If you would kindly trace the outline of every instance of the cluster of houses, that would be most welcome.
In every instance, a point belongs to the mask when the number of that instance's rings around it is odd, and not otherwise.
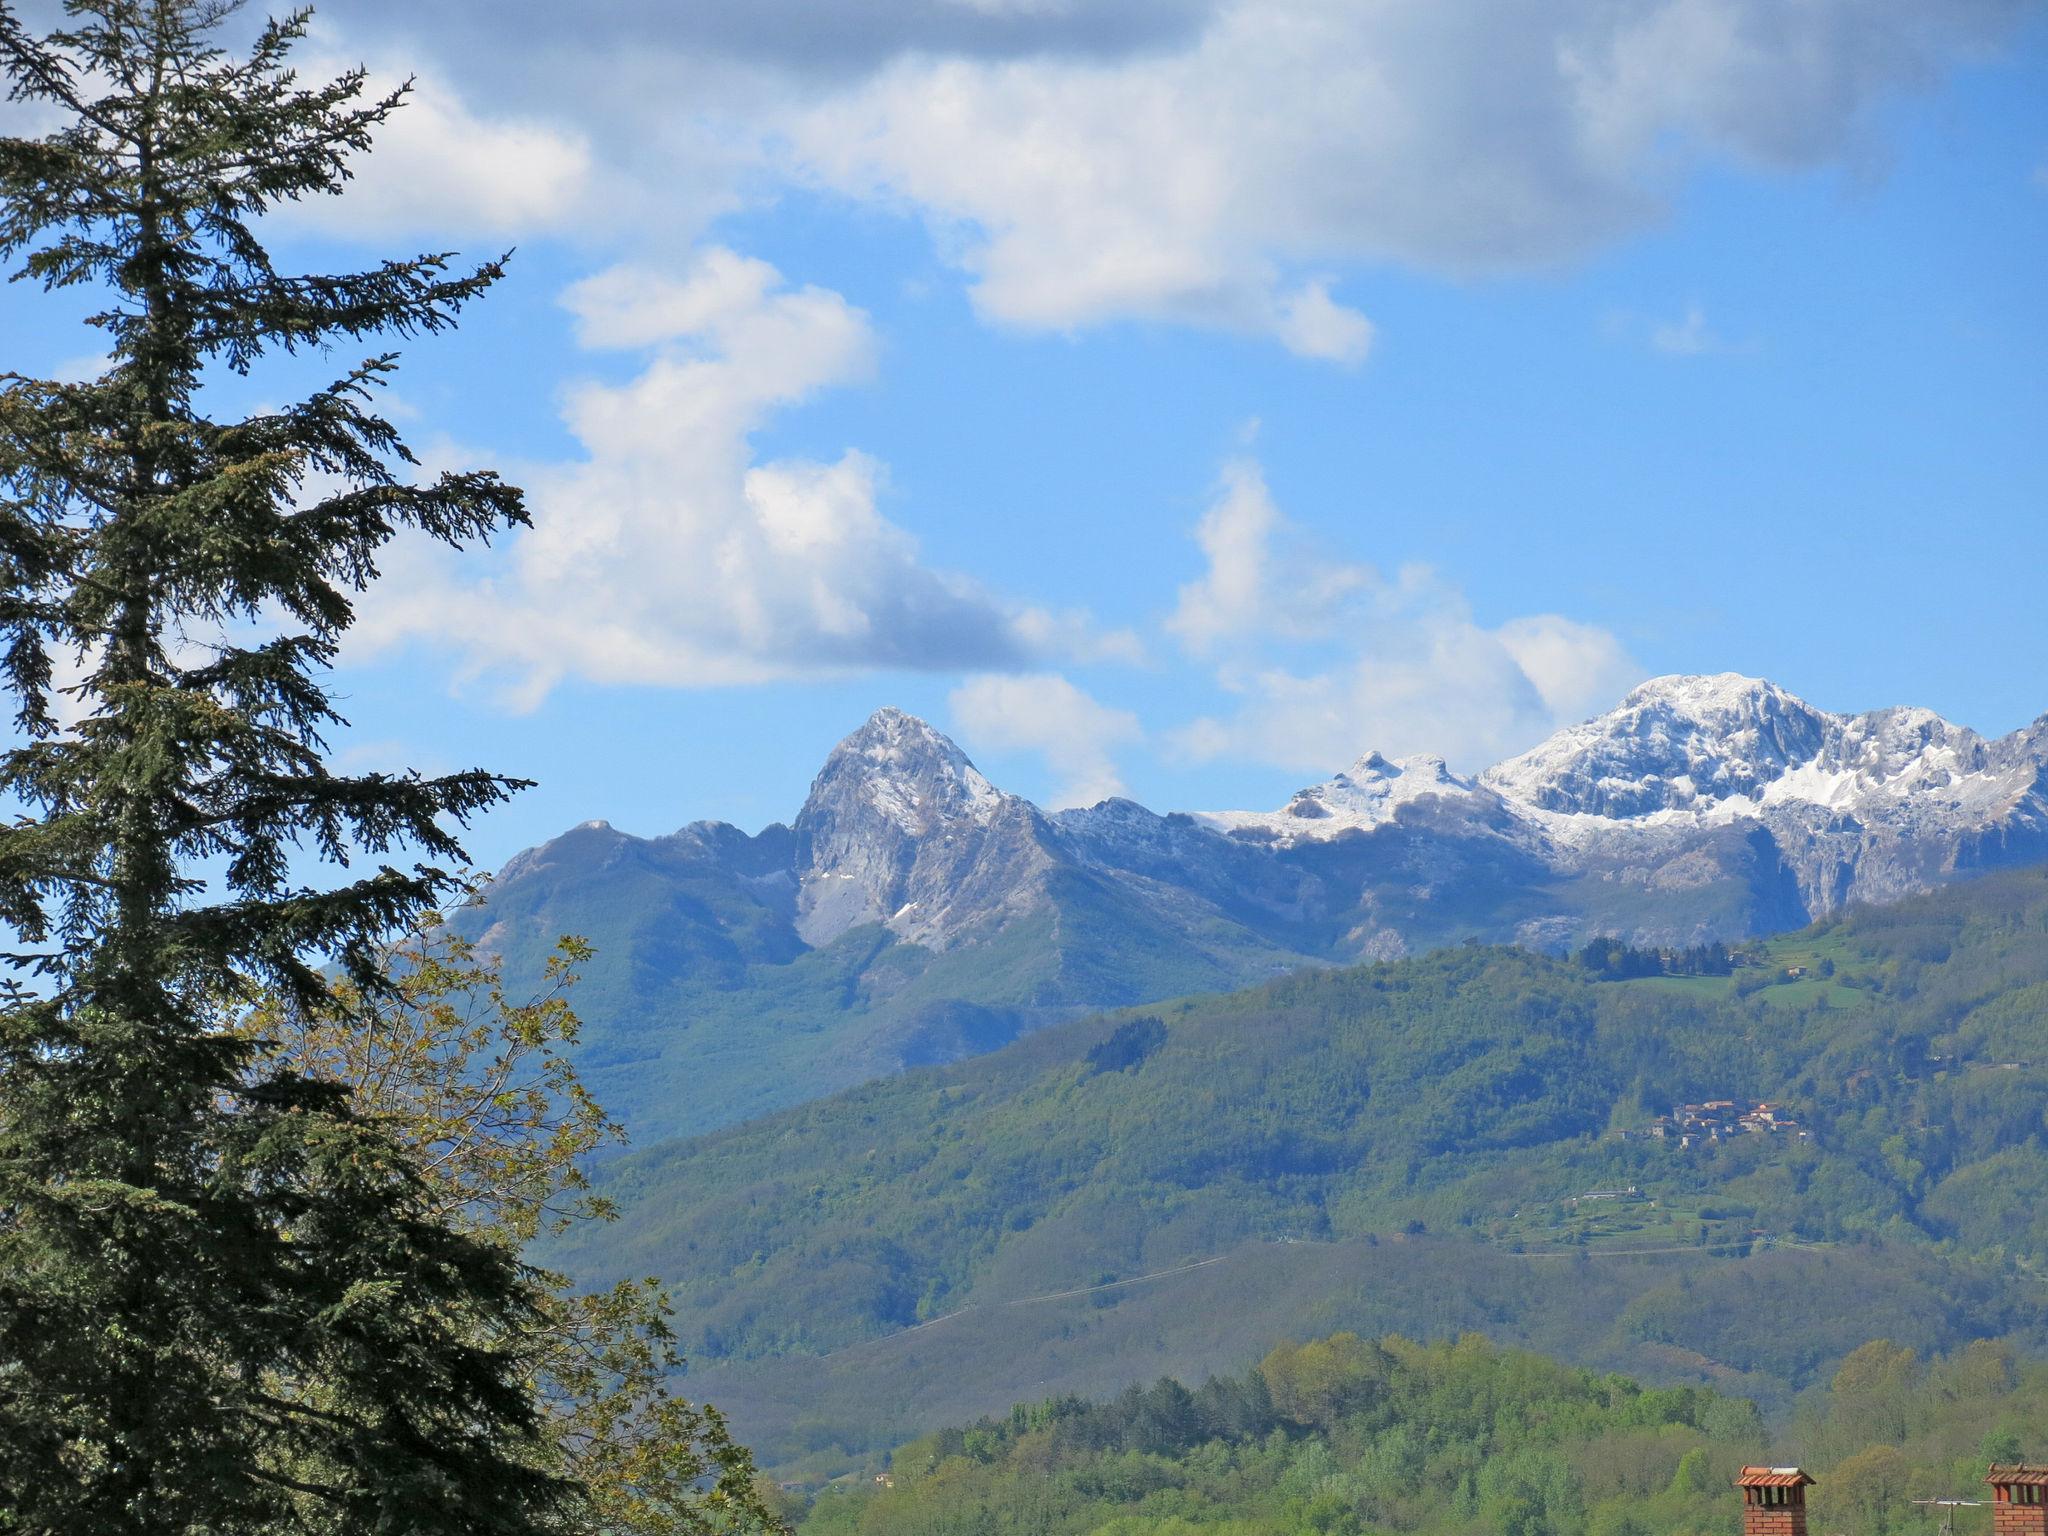
[[[1712,1145],[1742,1134],[1786,1135],[1801,1140],[1810,1139],[1809,1132],[1771,1103],[1759,1102],[1745,1111],[1737,1101],[1724,1099],[1675,1106],[1671,1114],[1656,1117],[1645,1130],[1621,1132],[1622,1139],[1676,1140],[1681,1151],[1701,1145]]]

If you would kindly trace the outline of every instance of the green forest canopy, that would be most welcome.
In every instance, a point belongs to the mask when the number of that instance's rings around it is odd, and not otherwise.
[[[1501,1536],[1730,1536],[1742,1523],[1731,1479],[1744,1462],[1796,1460],[1813,1472],[1812,1529],[1881,1536],[1933,1530],[1939,1521],[1913,1498],[1982,1497],[1985,1463],[2048,1453],[2048,1364],[2024,1361],[2006,1341],[1979,1341],[1932,1361],[1883,1340],[1856,1349],[1775,1436],[1751,1402],[1698,1387],[1648,1388],[1623,1376],[1579,1370],[1472,1335],[1430,1343],[1342,1334],[1275,1349],[1255,1368],[1189,1388],[1167,1378],[1099,1403],[1070,1397],[1019,1406],[1006,1416],[931,1433],[896,1450],[884,1472],[865,1474],[790,1504],[802,1536],[1335,1536],[1479,1531]],[[1957,1511],[1959,1536],[1989,1533],[1989,1510]]]
[[[2048,1255],[2048,874],[2037,870],[1990,878],[1777,940],[1735,973],[1603,981],[1581,965],[1512,949],[1467,947],[1395,964],[1303,973],[1256,989],[1076,1021],[971,1062],[909,1073],[702,1138],[664,1144],[616,1161],[601,1181],[627,1218],[563,1259],[590,1280],[657,1272],[677,1286],[698,1357],[715,1360],[824,1353],[970,1306],[1161,1269],[1256,1240],[1338,1242],[1416,1230],[1511,1251],[1677,1247],[1735,1254],[1752,1248],[1879,1243],[2006,1276],[2033,1273]],[[1705,1148],[1620,1136],[1684,1101],[1770,1101],[1810,1134],[1741,1134]],[[1574,1197],[1634,1190],[1604,1207]]]

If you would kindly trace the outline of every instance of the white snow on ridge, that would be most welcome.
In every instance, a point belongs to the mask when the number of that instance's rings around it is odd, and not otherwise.
[[[1834,819],[1899,826],[1925,817],[1983,822],[2007,814],[2032,790],[2042,764],[2019,750],[1996,752],[1977,734],[1922,708],[1890,708],[1853,716],[1823,712],[1768,682],[1724,673],[1711,678],[1659,678],[1633,691],[1615,711],[1558,733],[1537,748],[1480,775],[1521,813],[1561,841],[1576,842],[1614,828],[1728,824],[1737,820]]]
[[[934,821],[964,819],[986,823],[1012,798],[994,786],[952,741],[917,718],[894,708],[883,708],[834,752],[835,763],[860,762],[859,789],[873,811],[913,835],[929,830]]]
[[[1402,809],[1428,798],[1475,798],[1484,793],[1471,781],[1451,773],[1442,757],[1412,756],[1389,760],[1374,752],[1363,757],[1347,771],[1326,782],[1299,791],[1285,808],[1271,812],[1232,811],[1192,813],[1197,821],[1226,834],[1267,838],[1283,844],[1328,840],[1348,832],[1365,831],[1394,822]]]
[[[1371,753],[1345,774],[1300,792],[1278,812],[1199,812],[1196,819],[1222,832],[1294,844],[1387,825],[1404,808],[1431,797],[1499,805],[1537,836],[1573,845],[1622,829],[1671,829],[1814,816],[1900,826],[1925,817],[1983,823],[2004,816],[2032,791],[2044,769],[2041,755],[2016,736],[1996,745],[1926,709],[1901,707],[1848,716],[1823,712],[1768,681],[1728,674],[1655,678],[1633,689],[1615,710],[1559,731],[1531,750],[1468,779],[1453,774],[1436,758],[1385,759]]]

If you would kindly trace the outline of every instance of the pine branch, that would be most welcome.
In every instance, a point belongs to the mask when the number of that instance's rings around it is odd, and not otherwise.
[[[202,0],[68,0],[66,27],[36,39],[0,0],[0,60],[14,97],[51,106],[66,121],[41,139],[0,138],[0,260],[12,281],[92,289],[107,369],[84,385],[0,374],[0,670],[22,739],[0,755],[0,790],[21,812],[0,834],[0,919],[18,939],[0,961],[25,981],[0,994],[0,1524],[134,1536],[287,1528],[323,1499],[355,1521],[433,1535],[554,1530],[577,1496],[545,1431],[521,1342],[550,1304],[511,1246],[450,1214],[405,1148],[356,1113],[344,1088],[298,1073],[223,1021],[261,990],[373,1031],[378,1002],[404,996],[389,940],[451,891],[462,825],[522,785],[503,774],[335,774],[324,737],[341,724],[327,672],[385,545],[403,530],[462,546],[525,520],[519,492],[485,471],[422,479],[398,431],[371,407],[396,358],[378,351],[295,407],[215,421],[207,377],[314,344],[441,333],[504,274],[503,257],[466,270],[438,252],[336,274],[281,274],[261,240],[263,215],[283,203],[336,193],[408,86],[372,98],[362,70],[303,85],[289,65],[307,13],[270,20],[238,58],[215,41],[233,5]],[[494,1103],[478,1123],[477,1157],[512,1133]],[[500,1095],[546,1092],[514,1070],[496,1079]],[[70,656],[82,674],[60,708],[59,663]],[[313,874],[366,858],[379,863],[354,879]]]

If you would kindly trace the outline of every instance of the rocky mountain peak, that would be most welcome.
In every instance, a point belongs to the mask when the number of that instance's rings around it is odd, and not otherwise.
[[[1925,708],[1893,707],[1856,714],[1827,713],[1762,679],[1723,675],[1658,678],[1632,691],[1615,710],[1573,727],[1483,775],[1481,780],[1571,857],[1623,857],[1644,839],[1707,838],[1744,824],[1765,828],[1809,915],[1833,911],[1848,900],[1884,900],[1924,888],[1960,868],[2026,857],[2048,826],[2048,768],[2038,739],[2023,731],[1993,743]]]
[[[1011,798],[995,788],[977,769],[958,745],[921,719],[894,708],[882,708],[832,750],[820,772],[797,822],[799,833],[822,817],[874,816],[919,836],[952,819],[986,817]]]
[[[1370,751],[1347,770],[1324,782],[1301,789],[1278,812],[1199,812],[1199,820],[1216,830],[1233,835],[1287,843],[1328,840],[1351,831],[1367,831],[1397,820],[1404,809],[1426,799],[1447,800],[1474,806],[1482,799],[1492,800],[1471,781],[1453,773],[1443,758],[1433,755],[1414,755],[1391,759]]]
[[[1739,797],[1754,798],[1790,768],[1816,759],[1828,742],[1832,718],[1767,680],[1728,674],[1659,677],[1636,687],[1613,711],[1560,731],[1527,753],[1486,771],[1481,780],[1508,798],[1550,811],[1625,819]]]
[[[1725,721],[1788,709],[1811,709],[1802,701],[1769,680],[1734,672],[1710,674],[1669,674],[1649,679],[1632,688],[1610,715],[1632,710],[1657,709],[1701,721]]]
[[[877,921],[921,942],[942,944],[953,936],[956,913],[969,909],[964,897],[986,898],[986,869],[995,864],[1015,872],[1034,863],[1043,819],[1029,803],[994,788],[952,740],[923,721],[898,709],[884,707],[832,750],[793,828],[800,892],[798,929],[808,943],[823,943],[860,924]]]
[[[1370,751],[1355,761],[1345,773],[1338,776],[1338,781],[1349,781],[1355,785],[1406,779],[1418,784],[1425,783],[1442,785],[1463,784],[1450,770],[1444,758],[1430,754],[1411,755],[1390,759],[1377,751]]]

